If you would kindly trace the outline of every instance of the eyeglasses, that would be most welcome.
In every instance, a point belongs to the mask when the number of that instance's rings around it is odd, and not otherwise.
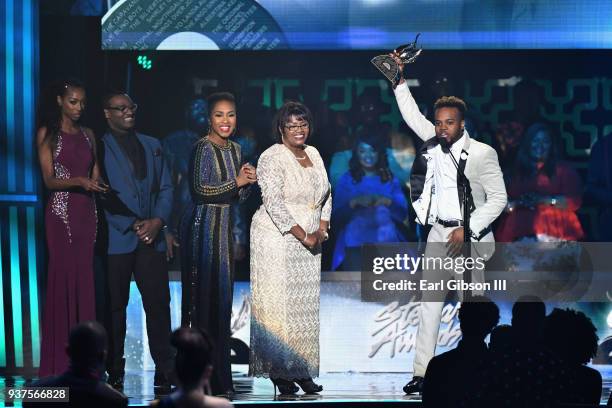
[[[136,112],[138,108],[137,104],[127,106],[123,105],[117,106],[110,106],[106,109],[115,110],[120,112],[125,115],[128,111],[135,112]]]
[[[285,126],[286,129],[291,132],[294,133],[300,130],[300,129],[304,130],[308,130],[309,128],[309,124],[307,123],[305,123],[301,125],[297,125]]]

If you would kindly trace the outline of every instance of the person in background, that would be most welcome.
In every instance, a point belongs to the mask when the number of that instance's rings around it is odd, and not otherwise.
[[[612,133],[598,140],[591,148],[591,154],[589,162],[588,173],[586,184],[586,194],[594,204],[598,207],[599,213],[597,225],[597,240],[603,242],[612,242]]]
[[[120,392],[114,389],[102,380],[105,369],[105,362],[107,354],[107,338],[105,330],[98,322],[86,321],[78,324],[71,329],[65,351],[69,360],[69,368],[59,376],[43,378],[32,384],[32,387],[69,387],[69,402],[44,403],[45,407],[104,408],[120,408],[128,406],[128,398]],[[39,407],[44,405],[42,403],[24,403],[24,407]]]
[[[163,152],[172,176],[174,191],[173,203],[171,215],[165,235],[167,246],[167,257],[170,261],[175,255],[175,248],[179,246],[178,235],[178,226],[182,213],[191,200],[188,179],[188,172],[189,158],[195,144],[207,131],[209,124],[207,114],[207,102],[202,96],[193,96],[185,108],[184,117],[185,123],[184,128],[173,132],[166,136],[162,141]]]
[[[556,308],[545,318],[544,329],[544,344],[563,361],[566,371],[566,375],[569,380],[569,386],[562,399],[562,403],[599,405],[602,389],[602,377],[598,370],[586,366],[597,353],[598,343],[597,329],[585,314],[571,309],[560,309]]]
[[[499,321],[499,307],[489,299],[483,296],[474,296],[470,301],[462,303],[458,315],[462,338],[455,349],[436,356],[429,362],[425,376],[423,392],[423,406],[429,408],[452,408],[459,407],[465,396],[474,393],[483,382],[483,373],[482,368],[488,364],[491,355],[484,340]]]
[[[350,170],[341,177],[334,192],[334,205],[333,209],[334,231],[338,231],[332,265],[333,270],[340,268],[349,271],[361,270],[360,253],[362,244],[386,242],[401,242],[406,240],[402,230],[408,214],[408,203],[397,178],[393,176],[389,169],[383,135],[380,134],[379,127],[367,127],[358,131],[357,138],[350,162]]]
[[[213,373],[214,347],[210,338],[206,333],[196,328],[189,328],[183,327],[173,332],[170,341],[172,345],[177,351],[175,362],[175,370],[178,381],[178,387],[173,393],[160,400],[155,400],[149,405],[154,408],[228,408],[233,406],[227,399],[209,395],[211,391],[211,378]]]
[[[501,219],[496,238],[502,242],[511,242],[525,238],[541,241],[577,241],[585,236],[576,212],[582,203],[582,183],[577,173],[570,164],[559,160],[557,147],[552,129],[546,124],[538,123],[528,128],[519,148],[514,172],[508,188],[509,201],[505,209],[505,216]]]

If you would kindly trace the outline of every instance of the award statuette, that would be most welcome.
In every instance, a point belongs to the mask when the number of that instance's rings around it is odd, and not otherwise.
[[[400,70],[398,65],[392,57],[388,55],[380,55],[373,58],[371,61],[374,66],[383,73],[388,80],[395,86],[400,80]],[[417,47],[417,43],[420,33],[418,33],[413,43],[399,46],[395,51],[397,53],[404,64],[409,64],[415,61],[422,51],[423,50]]]

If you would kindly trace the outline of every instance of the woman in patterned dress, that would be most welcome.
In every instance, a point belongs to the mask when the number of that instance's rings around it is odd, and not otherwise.
[[[186,208],[181,220],[182,298],[182,326],[203,329],[210,335],[215,345],[215,369],[211,383],[213,394],[233,394],[230,359],[231,315],[233,288],[233,242],[231,216],[231,205],[246,197],[248,186],[256,181],[255,168],[248,163],[241,166],[241,154],[239,145],[228,139],[234,134],[236,127],[236,110],[234,96],[228,93],[215,93],[208,97],[208,109],[210,128],[209,133],[195,144],[190,161],[189,172],[192,203]]]
[[[50,96],[48,109],[43,103],[39,128],[37,132],[37,146],[43,182],[50,193],[45,211],[45,229],[49,256],[45,305],[43,310],[41,359],[39,377],[61,374],[68,368],[68,359],[65,351],[70,328],[81,321],[95,320],[95,308],[93,258],[97,219],[93,192],[106,192],[107,186],[99,180],[100,172],[96,157],[96,146],[94,133],[89,129],[78,124],[85,107],[86,97],[84,86],[76,80],[60,82]]]
[[[319,305],[321,258],[321,243],[326,240],[331,210],[331,190],[324,165],[318,150],[305,144],[313,128],[311,112],[299,102],[286,102],[276,115],[274,128],[278,142],[262,153],[258,162],[258,181],[262,192],[263,204],[254,215],[251,227],[251,302],[252,306],[250,356],[250,375],[269,377],[282,394],[293,394],[298,391],[296,383],[307,393],[316,393],[323,389],[311,380],[319,374]]]

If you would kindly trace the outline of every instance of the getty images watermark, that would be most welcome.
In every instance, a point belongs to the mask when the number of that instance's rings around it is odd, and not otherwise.
[[[445,243],[418,244],[414,243],[367,245],[362,248],[361,271],[361,292],[363,301],[393,301],[417,297],[424,301],[444,301],[450,292],[458,292],[460,298],[468,293],[475,295],[485,295],[495,300],[514,301],[524,295],[534,295],[544,300],[567,301],[608,301],[611,295],[605,288],[612,288],[612,276],[609,255],[612,251],[612,243],[545,242],[522,242],[505,244],[495,243],[473,243],[453,254]]]

